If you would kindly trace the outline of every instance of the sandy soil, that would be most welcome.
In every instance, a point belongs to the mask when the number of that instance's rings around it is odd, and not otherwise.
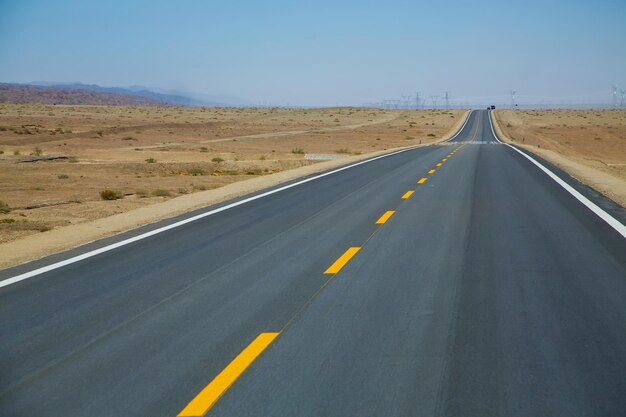
[[[0,266],[4,267],[33,259],[194,209],[367,157],[391,149],[430,143],[447,138],[464,120],[465,111],[387,111],[349,108],[304,110],[284,109],[235,109],[112,107],[84,106],[2,105],[0,112],[0,199],[11,208],[9,213],[0,213]],[[333,154],[341,159],[323,162],[305,160],[306,153]],[[123,198],[106,201],[99,196],[103,189],[118,191]],[[26,161],[58,156],[69,159]],[[161,120],[167,116],[178,119],[175,123]]]
[[[534,153],[558,166],[582,182],[591,186],[626,208],[626,110],[528,110],[524,111],[498,110],[494,112],[495,127],[503,138]]]

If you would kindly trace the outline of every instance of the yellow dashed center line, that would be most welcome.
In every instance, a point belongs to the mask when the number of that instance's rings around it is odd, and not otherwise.
[[[339,272],[347,263],[361,248],[359,247],[350,247],[347,251],[336,260],[323,274],[335,274]]]
[[[382,224],[386,223],[389,218],[396,212],[394,211],[386,211],[376,222],[376,224]]]
[[[262,333],[258,336],[219,374],[178,414],[178,417],[203,417],[215,403],[246,369],[273,341],[280,334],[276,332],[271,333]]]
[[[256,359],[274,340],[281,333],[277,332],[267,332],[259,335],[234,359],[179,413],[177,417],[203,417],[217,401]],[[337,274],[362,247],[349,247],[323,274]],[[394,209],[386,212],[376,221],[377,226],[384,224],[395,214]],[[404,200],[409,198],[414,194],[414,190],[409,190],[400,197]],[[445,162],[459,149],[464,145],[461,145],[440,161]],[[427,178],[423,177],[416,183],[421,184],[426,182]],[[430,169],[427,174],[434,174],[437,169]],[[329,282],[333,278],[329,278],[319,291]],[[436,167],[441,167],[443,163],[437,163]],[[291,323],[291,319],[287,324]]]

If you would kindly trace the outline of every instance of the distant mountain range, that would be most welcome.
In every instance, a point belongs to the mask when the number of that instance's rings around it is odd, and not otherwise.
[[[76,105],[80,104],[103,105],[134,105],[139,106],[162,105],[191,106],[207,106],[211,107],[226,106],[243,106],[247,105],[246,101],[236,97],[222,96],[214,96],[147,88],[142,86],[134,86],[125,88],[119,87],[104,87],[97,85],[88,85],[80,83],[72,83],[68,84],[44,82],[35,82],[27,84],[7,83],[0,83],[0,102],[28,103],[63,104]]]

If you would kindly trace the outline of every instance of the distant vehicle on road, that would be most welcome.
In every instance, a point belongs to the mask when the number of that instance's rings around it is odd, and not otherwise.
[[[495,109],[496,108],[495,105],[491,105],[490,108],[491,109]]]

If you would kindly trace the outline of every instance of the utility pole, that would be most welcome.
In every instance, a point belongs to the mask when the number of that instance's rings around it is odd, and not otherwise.
[[[620,108],[623,108],[624,106],[626,91],[626,89],[621,89],[620,92],[621,93]]]
[[[416,110],[419,109],[419,97],[420,93],[418,92],[416,92],[415,95],[415,104],[416,102],[415,106]]]
[[[511,90],[510,94],[511,96],[511,108],[514,109],[515,109],[516,104],[515,103],[515,98],[516,92],[515,90]]]
[[[617,108],[617,92],[618,88],[617,85],[613,85],[612,87],[613,93],[613,99],[612,106],[613,108]]]
[[[449,109],[449,91],[446,91],[445,94],[445,108],[448,109]]]

